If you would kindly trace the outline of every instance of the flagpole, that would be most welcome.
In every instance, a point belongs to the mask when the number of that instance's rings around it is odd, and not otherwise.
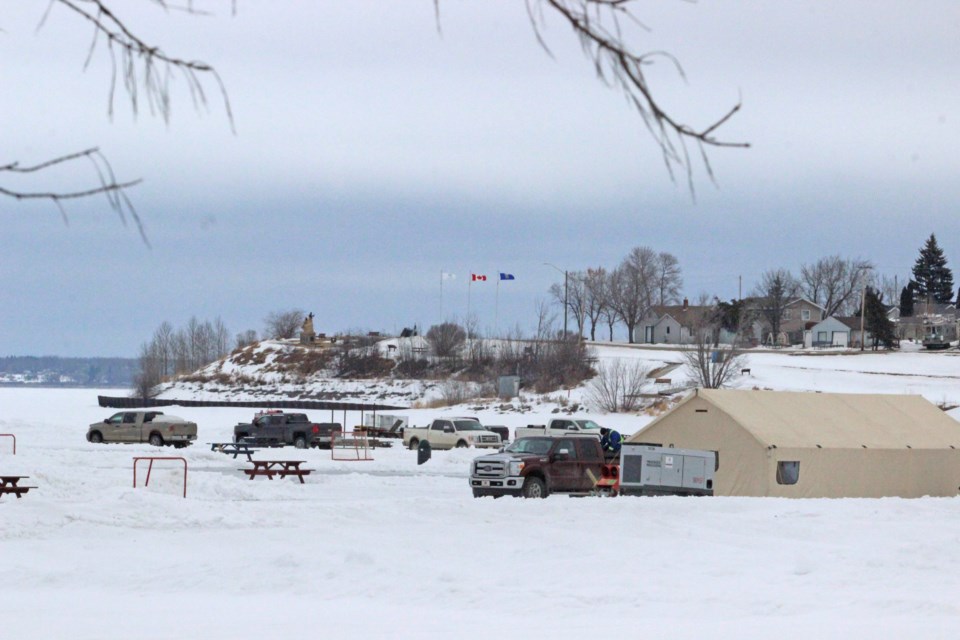
[[[499,337],[498,319],[499,297],[499,287],[500,279],[499,272],[497,272],[497,283],[495,301],[495,334],[498,339]]]
[[[440,311],[439,324],[443,324],[443,287],[444,273],[441,269],[440,276]]]
[[[473,276],[471,273],[471,278],[468,282],[468,288],[467,311],[467,316],[465,320],[466,332],[466,337],[467,343],[469,343],[470,335],[469,336],[470,324],[470,298]]]

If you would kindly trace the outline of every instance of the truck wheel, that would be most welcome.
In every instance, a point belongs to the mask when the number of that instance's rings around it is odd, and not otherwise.
[[[95,431],[90,434],[90,443],[102,443],[103,439],[102,435],[99,431]]]
[[[156,447],[160,447],[164,444],[162,436],[158,433],[152,433],[149,438],[149,444]]]
[[[249,436],[248,435],[247,433],[238,433],[240,434],[235,434],[234,441],[235,442],[239,442],[243,439]]]
[[[297,435],[294,439],[294,443],[295,448],[300,449],[307,449],[307,443],[306,438],[302,435]]]
[[[409,443],[409,449],[414,450],[418,448],[419,444],[419,440],[415,438],[412,438]]]
[[[461,440],[457,442],[456,447],[459,448],[468,448],[468,444],[465,440]]]
[[[526,498],[547,498],[547,491],[545,483],[541,479],[534,477],[528,477],[524,483],[521,491],[521,495]]]

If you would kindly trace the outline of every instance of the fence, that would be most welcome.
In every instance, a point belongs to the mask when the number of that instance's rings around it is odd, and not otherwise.
[[[171,406],[194,407],[228,407],[251,408],[284,409],[299,409],[361,411],[403,410],[409,407],[375,404],[323,401],[297,400],[266,400],[244,401],[209,400],[187,400],[98,396],[98,402],[100,407],[126,409]]]

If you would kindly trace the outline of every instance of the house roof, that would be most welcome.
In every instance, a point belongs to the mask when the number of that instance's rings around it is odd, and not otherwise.
[[[801,296],[793,299],[788,302],[784,306],[788,307],[796,304],[801,302],[805,302],[824,311],[826,309],[822,306]]]
[[[859,331],[861,327],[861,318],[858,316],[832,316],[834,317],[852,330]]]
[[[685,306],[681,305],[656,305],[651,307],[651,311],[656,317],[658,322],[667,316],[671,317],[683,326],[691,326],[700,323],[714,311],[714,306],[692,305]]]
[[[746,390],[717,390],[699,389],[696,394],[731,417],[762,444],[784,448],[841,448],[900,449],[908,447],[919,449],[935,449],[960,448],[960,424],[920,395],[848,394]]]

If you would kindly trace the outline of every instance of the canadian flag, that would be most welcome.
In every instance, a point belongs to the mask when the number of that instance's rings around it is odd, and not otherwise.
[[[474,281],[484,281],[488,280],[486,275],[475,274],[471,274],[471,280]]]

